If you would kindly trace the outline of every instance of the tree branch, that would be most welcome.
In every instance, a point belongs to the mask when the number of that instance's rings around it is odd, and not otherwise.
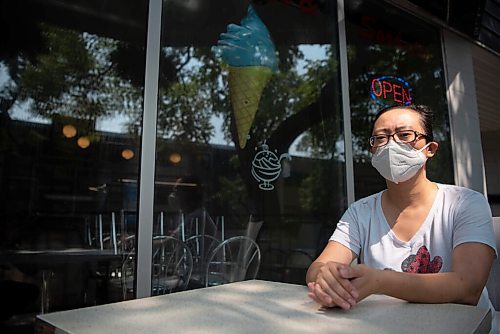
[[[338,116],[334,109],[335,104],[335,94],[333,81],[329,81],[321,90],[320,97],[316,102],[312,103],[290,117],[283,121],[273,133],[267,142],[272,149],[276,149],[279,152],[287,151],[290,146],[297,137],[311,127],[329,118]]]

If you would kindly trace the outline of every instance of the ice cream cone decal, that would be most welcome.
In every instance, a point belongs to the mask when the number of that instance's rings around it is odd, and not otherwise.
[[[266,27],[257,15],[253,7],[249,6],[247,16],[243,18],[240,25],[230,24],[226,33],[222,33],[217,45],[212,50],[229,65],[228,83],[233,114],[238,136],[238,143],[241,149],[245,147],[260,101],[263,91],[270,79],[273,72],[277,70],[277,62],[274,45]]]
[[[272,76],[272,72],[270,68],[262,66],[249,66],[245,67],[230,67],[228,80],[236,126],[240,148],[245,148],[248,135],[258,108],[262,92],[267,83]]]

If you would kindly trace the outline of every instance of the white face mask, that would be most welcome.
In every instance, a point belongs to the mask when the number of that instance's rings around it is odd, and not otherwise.
[[[427,157],[421,152],[431,144],[429,143],[419,150],[413,148],[410,144],[404,143],[399,144],[390,139],[388,144],[378,148],[372,157],[372,164],[384,178],[397,184],[397,183],[406,181],[415,176],[419,169],[425,164]]]

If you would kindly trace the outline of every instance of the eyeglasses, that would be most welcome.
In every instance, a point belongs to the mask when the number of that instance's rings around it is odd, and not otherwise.
[[[427,135],[421,133],[413,130],[402,130],[404,131],[399,131],[392,134],[380,134],[371,136],[369,139],[370,146],[374,148],[380,147],[388,144],[390,137],[397,143],[411,143],[415,141],[420,137],[425,137],[423,138],[430,139]]]

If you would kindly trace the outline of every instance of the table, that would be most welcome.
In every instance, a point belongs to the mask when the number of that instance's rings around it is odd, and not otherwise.
[[[123,255],[110,250],[75,248],[67,248],[69,249],[55,250],[10,250],[0,251],[0,262],[5,263],[5,262],[14,263],[43,263],[49,265],[78,262],[90,262],[98,260],[101,261],[106,261],[120,259]]]
[[[488,333],[491,323],[491,314],[489,310],[464,305],[450,304],[416,304],[381,295],[373,295],[364,300],[351,310],[345,311],[337,308],[323,309],[307,297],[307,290],[306,286],[265,281],[251,280],[172,294],[43,315],[37,316],[36,333],[80,334],[129,333],[261,333],[367,333],[371,334],[386,333],[454,333]]]
[[[31,264],[36,265],[40,268],[41,274],[41,284],[40,313],[48,312],[50,307],[49,288],[48,290],[49,283],[53,275],[53,269],[62,264],[67,264],[87,262],[98,263],[103,262],[108,264],[108,270],[110,262],[115,261],[122,261],[123,255],[110,250],[89,249],[77,248],[71,248],[60,250],[10,250],[0,251],[0,263],[10,263],[14,265],[25,264]]]

